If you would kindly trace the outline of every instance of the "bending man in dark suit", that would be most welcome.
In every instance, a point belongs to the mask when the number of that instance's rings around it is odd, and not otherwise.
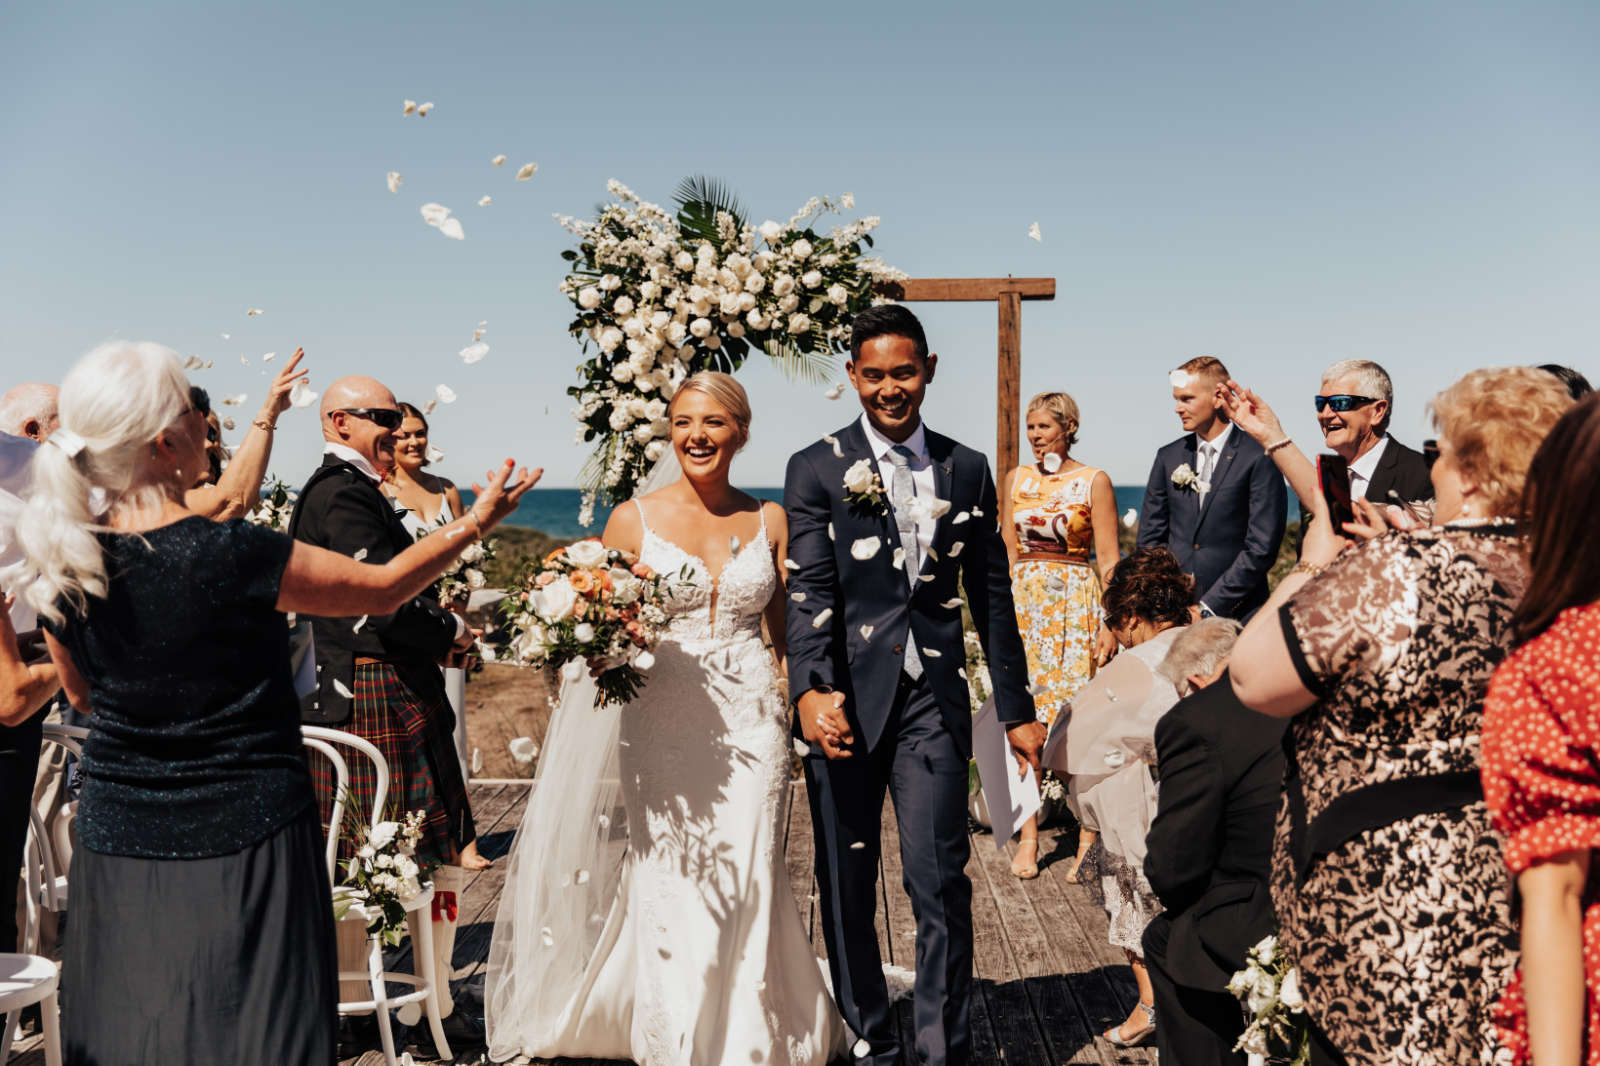
[[[1246,1062],[1246,1055],[1233,1049],[1245,1027],[1241,1004],[1225,987],[1234,973],[1243,967],[1248,949],[1274,930],[1268,883],[1274,825],[1284,769],[1283,721],[1257,714],[1239,703],[1226,676],[1227,660],[1240,629],[1232,620],[1208,619],[1194,625],[1176,641],[1158,671],[1181,688],[1193,691],[1162,718],[1154,731],[1160,780],[1158,812],[1147,835],[1146,876],[1166,910],[1145,929],[1143,943],[1157,1009],[1157,1039],[1162,1066],[1210,1066]]]
[[[1203,614],[1246,620],[1268,597],[1267,577],[1276,560],[1286,525],[1286,491],[1282,477],[1259,443],[1233,428],[1223,410],[1218,389],[1230,379],[1226,367],[1214,357],[1197,357],[1172,372],[1172,393],[1185,435],[1157,451],[1144,498],[1137,540],[1138,547],[1167,547],[1194,578]]]
[[[862,417],[790,458],[784,500],[789,522],[788,673],[800,732],[810,748],[803,761],[812,813],[819,897],[835,998],[850,1029],[860,1036],[855,1059],[885,1066],[901,1061],[881,963],[875,926],[881,814],[886,788],[893,797],[899,828],[904,879],[917,923],[914,1061],[934,1066],[963,1066],[970,1061],[969,1010],[972,963],[971,886],[964,869],[968,856],[966,800],[973,712],[964,675],[962,588],[990,663],[997,712],[1021,761],[1036,768],[1045,730],[1035,719],[1011,594],[1006,551],[997,526],[996,488],[984,455],[924,428],[919,411],[937,365],[917,318],[901,306],[886,305],[866,311],[854,321],[849,375],[865,411]]]
[[[303,702],[303,721],[346,730],[373,742],[386,757],[391,772],[390,801],[399,811],[425,810],[426,818],[417,860],[444,863],[435,874],[434,940],[442,1012],[452,1012],[449,983],[463,851],[475,843],[476,833],[453,741],[454,717],[445,694],[440,663],[471,648],[474,636],[460,617],[441,606],[430,590],[389,616],[311,619],[319,685]],[[325,448],[324,461],[302,489],[288,531],[293,538],[376,564],[387,562],[414,542],[379,484],[394,462],[393,434],[402,417],[392,393],[374,378],[345,377],[326,388],[320,409]],[[376,784],[369,760],[350,759],[350,791],[359,811],[368,811]],[[452,1019],[446,1035],[469,1046],[482,1041],[482,1030],[465,1019]],[[314,778],[325,817],[331,806],[334,778],[313,759]],[[364,962],[348,962],[341,945],[341,969],[364,969]]]

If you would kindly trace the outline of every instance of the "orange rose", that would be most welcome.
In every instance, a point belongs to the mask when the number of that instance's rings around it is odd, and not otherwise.
[[[653,570],[646,564],[640,562],[635,564],[630,568],[633,575],[644,580],[651,580],[655,576]]]
[[[592,571],[576,570],[569,575],[569,580],[574,590],[580,595],[588,596],[596,591],[598,584]]]

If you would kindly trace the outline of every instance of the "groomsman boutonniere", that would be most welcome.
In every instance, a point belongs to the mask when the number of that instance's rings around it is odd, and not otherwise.
[[[882,482],[873,462],[868,459],[860,459],[847,468],[843,477],[845,492],[844,498],[849,504],[871,510],[881,510],[885,508],[886,495]]]
[[[1210,492],[1210,483],[1200,478],[1186,462],[1173,471],[1172,480],[1173,484],[1182,489],[1190,489],[1196,492]]]

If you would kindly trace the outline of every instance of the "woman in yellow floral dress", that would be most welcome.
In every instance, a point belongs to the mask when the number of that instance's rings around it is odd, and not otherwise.
[[[1116,506],[1112,483],[1105,473],[1069,457],[1080,426],[1077,403],[1064,392],[1037,394],[1028,405],[1025,430],[1036,462],[1010,472],[1001,499],[1001,526],[1010,557],[1013,594],[1039,721],[1052,726],[1061,708],[1093,677],[1096,666],[1114,652],[1115,642],[1101,625],[1101,587],[1119,558]],[[1037,876],[1037,819],[1024,825],[1011,868],[1018,877]],[[1081,827],[1076,858],[1067,880],[1076,882],[1079,862],[1095,838],[1094,826]],[[1098,576],[1089,564],[1092,544],[1099,570]]]

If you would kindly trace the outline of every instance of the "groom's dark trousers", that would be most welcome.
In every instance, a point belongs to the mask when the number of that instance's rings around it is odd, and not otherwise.
[[[819,841],[815,860],[822,918],[829,931],[828,944],[837,946],[830,960],[838,1000],[851,1029],[870,1043],[874,1053],[869,1062],[889,1066],[897,1061],[898,1036],[883,977],[875,923],[883,799],[887,788],[898,820],[904,887],[911,900],[917,926],[914,1011],[915,1046],[936,1063],[965,1064],[970,1060],[969,1015],[971,968],[971,887],[964,870],[970,851],[967,830],[968,762],[946,724],[925,676],[915,682],[902,673],[887,727],[872,752],[859,751],[853,758],[830,761],[816,750],[804,759],[813,822]]]

